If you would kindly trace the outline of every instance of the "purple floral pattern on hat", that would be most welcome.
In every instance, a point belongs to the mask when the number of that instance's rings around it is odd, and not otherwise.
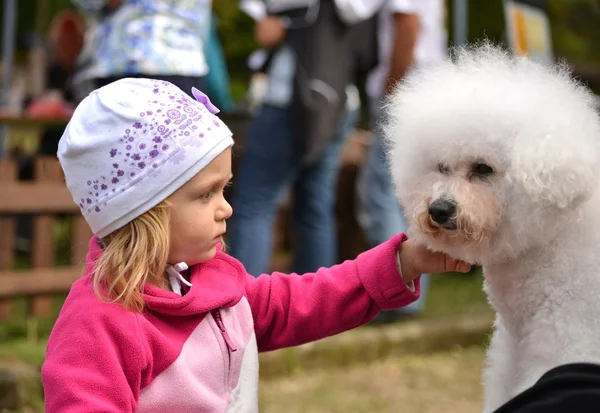
[[[210,115],[219,111],[203,93],[194,88],[193,92],[196,101],[168,82],[154,81],[152,99],[144,102],[138,118],[131,122],[129,126],[122,131],[119,137],[105,155],[109,160],[110,170],[102,171],[103,175],[91,180],[87,180],[88,192],[87,197],[80,200],[79,205],[82,210],[87,208],[118,191],[124,191],[127,185],[136,184],[147,174],[160,173],[160,166],[166,163],[179,164],[185,160],[189,150],[202,147],[205,137],[210,135],[211,127],[221,127],[221,121]],[[101,206],[96,206],[92,211],[101,212]]]

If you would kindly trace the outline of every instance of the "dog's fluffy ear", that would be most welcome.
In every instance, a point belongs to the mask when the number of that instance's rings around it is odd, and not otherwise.
[[[532,140],[527,137],[517,137],[513,154],[512,171],[511,178],[519,182],[522,189],[535,202],[541,206],[554,206],[560,208],[572,208],[589,199],[593,193],[598,183],[600,160],[597,142],[600,142],[600,133],[594,133],[594,140],[574,136],[568,140],[564,137],[547,135],[538,140]]]
[[[520,181],[526,194],[542,206],[554,206],[560,208],[571,208],[588,200],[596,189],[600,167],[600,120],[595,96],[583,85],[573,78],[570,67],[563,62],[553,67],[535,68],[525,61],[521,61],[525,67],[536,73],[536,77],[528,80],[537,87],[529,93],[539,100],[536,104],[530,104],[537,112],[530,112],[522,121],[514,140],[512,171],[512,177]]]

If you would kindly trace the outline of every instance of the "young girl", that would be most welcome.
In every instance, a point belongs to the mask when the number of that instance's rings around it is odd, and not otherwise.
[[[61,140],[58,155],[70,190],[95,235],[90,241],[85,275],[74,283],[50,337],[42,373],[47,413],[124,412],[257,412],[258,352],[306,343],[362,325],[382,310],[404,306],[418,299],[420,272],[468,271],[470,266],[412,244],[402,234],[348,262],[304,276],[276,273],[255,278],[247,274],[242,264],[221,251],[221,243],[232,209],[222,194],[231,179],[232,132],[213,114],[218,112],[203,93],[193,90],[197,102],[168,82],[145,79],[123,79],[93,92],[78,107]]]

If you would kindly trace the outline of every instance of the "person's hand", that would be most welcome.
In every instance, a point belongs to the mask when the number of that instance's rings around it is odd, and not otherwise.
[[[440,252],[432,252],[423,245],[417,244],[410,240],[407,240],[399,246],[399,256],[403,281],[408,284],[422,274],[449,272],[458,272],[465,273],[469,272],[471,268],[470,264],[460,260],[456,260],[445,254]]]
[[[257,41],[263,48],[270,49],[275,48],[283,42],[286,34],[286,30],[282,23],[280,18],[276,16],[267,16],[266,18],[258,22],[255,26],[255,37]]]

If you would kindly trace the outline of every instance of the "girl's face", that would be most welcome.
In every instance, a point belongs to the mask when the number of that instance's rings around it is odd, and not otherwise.
[[[228,148],[218,156],[194,177],[169,197],[170,207],[170,249],[168,259],[169,264],[184,262],[189,266],[212,259],[216,253],[216,246],[221,240],[226,231],[226,221],[232,214],[232,207],[224,198],[224,190],[232,178],[231,165],[231,149]]]

